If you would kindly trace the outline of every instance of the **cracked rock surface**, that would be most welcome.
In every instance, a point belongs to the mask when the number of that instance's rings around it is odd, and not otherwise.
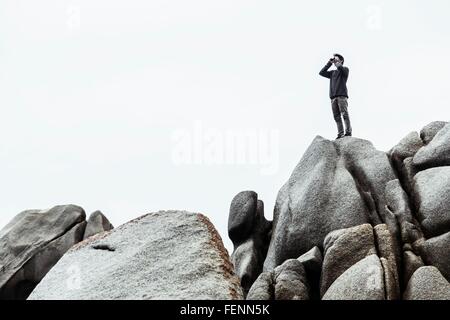
[[[218,233],[208,219],[201,214],[182,211],[160,211],[142,216],[112,230],[95,235],[72,247],[38,285],[28,299],[42,299],[243,299],[243,294],[238,279],[234,274],[232,265]]]

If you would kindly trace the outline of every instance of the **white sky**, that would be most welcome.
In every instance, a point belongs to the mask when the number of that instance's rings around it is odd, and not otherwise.
[[[0,195],[0,228],[22,210],[71,203],[80,205],[89,213],[100,208],[116,226],[145,213],[165,209],[181,209],[205,213],[219,230],[228,249],[233,250],[226,229],[229,205],[234,195],[241,190],[254,189],[266,205],[266,217],[271,218],[276,194],[316,134],[334,139],[336,131],[328,97],[328,81],[317,74],[334,51],[343,54],[349,69],[349,110],[355,136],[371,140],[378,149],[387,150],[408,133],[434,120],[449,120],[450,64],[450,2],[446,0],[420,1],[297,1],[194,0],[188,1],[44,0],[38,1],[0,0]],[[178,146],[172,136],[180,131],[197,140],[240,130],[278,134],[278,143],[269,144],[277,170],[269,174],[263,172],[260,158],[255,164],[177,164],[172,154]],[[199,123],[203,129],[200,138],[195,138]],[[262,135],[257,144],[269,143]]]

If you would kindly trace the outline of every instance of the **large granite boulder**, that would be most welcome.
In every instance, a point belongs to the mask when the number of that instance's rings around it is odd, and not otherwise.
[[[258,199],[257,194],[252,191],[242,191],[233,198],[230,208],[228,224],[228,234],[234,245],[234,249],[231,257],[236,273],[240,280],[245,295],[261,272],[264,260],[266,256],[269,244],[271,233],[272,223],[266,220],[264,216],[264,205],[262,201]]]
[[[385,296],[384,273],[380,259],[375,255],[370,255],[355,264],[338,277],[328,289],[323,296],[322,300],[384,300]]]
[[[242,299],[243,295],[238,279],[234,274],[232,265],[218,233],[208,219],[200,214],[183,211],[161,211],[142,216],[112,230],[90,237],[72,248],[63,257],[38,285],[28,299],[41,299]]]
[[[310,288],[304,266],[298,259],[288,259],[282,264],[274,269],[274,270],[261,273],[251,287],[247,296],[247,300],[269,300],[273,299],[278,300],[309,300],[310,296]]]
[[[60,205],[46,210],[27,210],[20,213],[0,231],[0,299],[25,299],[34,288],[70,247],[83,239],[86,224],[84,211],[81,207],[73,205]]]
[[[416,270],[410,279],[407,287],[404,293],[403,298],[406,300],[450,300],[450,284],[442,275],[436,267],[432,266],[425,266]]]
[[[448,232],[439,236],[428,239],[420,244],[420,253],[426,263],[433,266],[437,267],[438,269],[447,280],[450,281],[450,232]]]
[[[324,237],[332,231],[368,223],[375,225],[381,223],[387,223],[392,233],[396,234],[397,223],[394,215],[386,209],[385,186],[391,180],[397,179],[386,152],[376,150],[369,141],[351,137],[347,137],[334,141],[326,140],[318,135],[305,153],[289,179],[279,191],[275,206],[272,238],[263,270],[271,270],[287,259],[298,257],[315,246],[322,248]]]
[[[424,233],[428,237],[433,237],[450,231],[450,166],[444,166],[427,169],[416,174],[414,178],[414,198],[416,202],[416,207],[418,208],[417,215]]]
[[[83,239],[85,239],[98,233],[99,233],[113,229],[113,226],[107,218],[101,211],[97,210],[90,215],[88,221],[87,219],[87,223]]]

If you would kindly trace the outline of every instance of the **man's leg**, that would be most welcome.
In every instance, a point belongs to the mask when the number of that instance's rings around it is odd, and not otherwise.
[[[338,104],[338,100],[339,99],[335,98],[331,100],[332,110],[333,112],[333,116],[337,126],[338,133],[338,137],[344,135],[344,130],[341,115],[340,109]]]
[[[345,127],[346,129],[345,131],[346,135],[351,135],[352,133],[352,129],[348,112],[348,105],[347,98],[343,97],[345,98],[339,98],[338,100],[338,104],[340,112],[341,113],[345,123]]]

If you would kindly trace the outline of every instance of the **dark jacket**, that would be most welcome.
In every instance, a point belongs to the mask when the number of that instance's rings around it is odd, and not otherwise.
[[[336,70],[328,71],[332,64],[331,62],[328,62],[322,69],[319,74],[322,76],[330,79],[330,86],[329,95],[331,99],[340,96],[344,96],[348,98],[348,93],[346,85],[349,73],[349,69],[347,67],[341,66]]]

